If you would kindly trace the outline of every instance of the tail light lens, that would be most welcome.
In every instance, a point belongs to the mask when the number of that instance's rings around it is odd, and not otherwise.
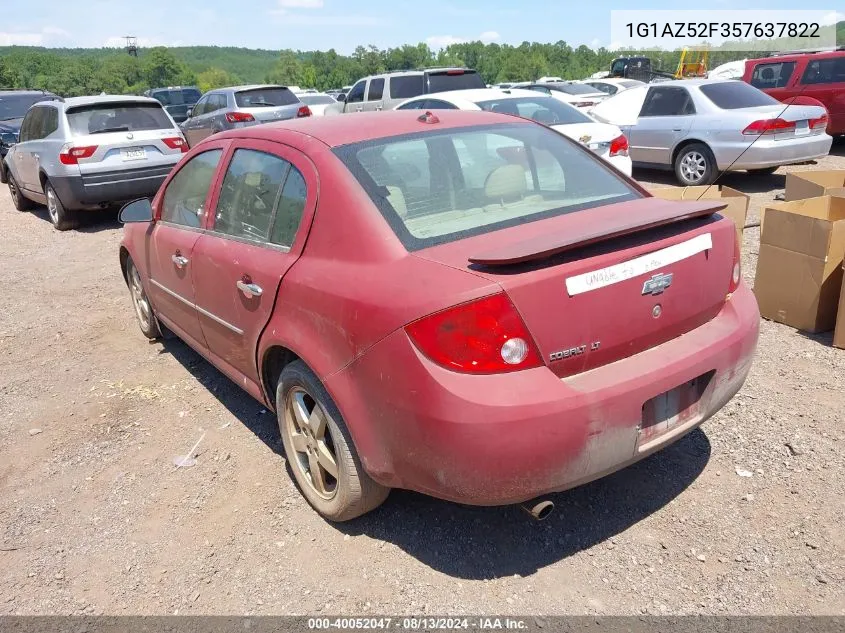
[[[242,112],[228,112],[225,116],[227,121],[230,123],[235,123],[254,122],[255,120],[254,116],[248,113]]]
[[[62,147],[59,154],[60,162],[65,165],[76,165],[80,159],[86,159],[91,157],[96,151],[98,146],[91,146],[75,147],[69,144]]]
[[[734,293],[738,288],[741,281],[741,252],[740,245],[736,238],[734,240],[735,249],[734,247],[734,255],[731,280],[729,288],[729,293]]]
[[[307,105],[303,105],[305,106],[300,107],[297,113],[297,118],[301,118],[308,117],[312,116],[312,113],[310,109]]]
[[[430,359],[443,367],[456,371],[477,374],[503,373],[541,366],[542,362],[538,351],[521,317],[505,294],[501,293],[454,307],[427,317],[406,326],[406,331],[416,346]]]
[[[827,126],[829,121],[827,113],[825,113],[820,118],[810,119],[809,124],[810,128],[814,130],[819,129],[825,130]]]
[[[187,142],[183,138],[179,137],[171,137],[162,139],[162,140],[169,148],[174,149],[179,149],[183,153],[187,153],[189,150]]]
[[[766,119],[754,121],[745,128],[742,132],[743,135],[748,135],[755,136],[776,134],[795,130],[796,126],[795,122],[785,120],[780,117],[775,119]]]
[[[627,139],[624,134],[623,134],[611,141],[609,153],[610,157],[619,156],[628,156],[629,145]]]

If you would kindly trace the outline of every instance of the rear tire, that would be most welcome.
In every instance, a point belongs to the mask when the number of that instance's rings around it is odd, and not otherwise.
[[[718,175],[716,162],[708,146],[700,143],[693,143],[683,147],[678,153],[674,162],[674,170],[679,183],[685,186],[710,185]]]
[[[8,173],[7,176],[9,189],[13,204],[18,211],[28,211],[34,208],[34,203],[23,195],[12,173]]]
[[[330,521],[341,522],[356,518],[382,505],[391,490],[375,482],[364,470],[349,432],[338,409],[326,390],[310,369],[301,361],[296,361],[284,367],[279,380],[276,395],[277,417],[287,460],[302,494],[317,512]],[[316,478],[311,474],[316,469]]]
[[[143,334],[150,340],[155,340],[162,337],[161,328],[152,308],[141,281],[139,272],[130,256],[126,261],[125,268],[126,278],[139,326]]]
[[[50,219],[56,229],[60,231],[65,231],[78,227],[78,217],[76,213],[65,208],[49,181],[46,181],[44,185],[44,192],[47,199],[47,206]]]
[[[751,169],[747,170],[749,174],[757,176],[771,175],[779,168],[776,166],[774,167],[763,168],[757,169]]]

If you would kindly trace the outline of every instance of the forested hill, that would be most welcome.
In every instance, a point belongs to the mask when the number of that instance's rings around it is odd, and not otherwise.
[[[150,87],[173,85],[198,85],[203,91],[216,87],[241,83],[277,82],[324,90],[348,85],[367,74],[437,65],[461,65],[477,69],[488,83],[534,79],[545,74],[580,80],[597,71],[606,70],[620,51],[594,50],[586,46],[573,47],[560,40],[552,44],[525,42],[518,46],[474,42],[455,44],[435,52],[423,43],[382,50],[372,46],[360,46],[350,55],[342,55],[333,50],[323,51],[260,50],[241,48],[206,46],[140,49],[137,59],[121,49],[60,49],[33,47],[0,47],[0,89],[18,88],[45,89],[67,96],[105,92],[113,94],[139,93]],[[656,68],[674,71],[681,53],[676,52],[647,53],[656,63]],[[710,55],[710,67],[729,61],[762,54],[713,50]],[[845,21],[837,24],[837,42],[845,46]]]

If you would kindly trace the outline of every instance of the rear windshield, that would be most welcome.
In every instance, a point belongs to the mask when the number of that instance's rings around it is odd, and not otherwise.
[[[302,102],[308,105],[326,105],[336,103],[336,102],[333,98],[329,96],[315,95],[300,95],[299,98]]]
[[[569,94],[574,95],[595,94],[599,91],[595,87],[584,84],[572,83],[559,83],[552,86],[546,86],[552,89]]]
[[[180,90],[169,90],[153,92],[152,96],[165,106],[180,105],[191,105],[196,103],[201,96],[198,90],[188,89]]]
[[[484,110],[494,112],[519,116],[533,120],[546,125],[554,125],[580,123],[593,123],[590,118],[576,109],[552,97],[539,96],[529,97],[507,98],[479,102],[476,104]]]
[[[173,123],[160,104],[108,103],[77,107],[68,110],[67,117],[70,128],[74,135],[83,135],[116,132],[129,132],[149,130],[168,129],[173,128]]]
[[[515,122],[393,137],[340,147],[334,150],[362,185],[405,246],[410,251],[568,213],[587,212],[590,208],[642,197],[637,191],[596,157],[552,129],[532,124]]]
[[[737,80],[724,82],[701,85],[700,90],[707,98],[719,108],[729,110],[762,106],[778,104],[777,100],[756,88],[742,81]]]
[[[29,108],[36,103],[43,101],[54,100],[58,99],[54,95],[48,94],[28,94],[22,95],[9,94],[5,95],[0,95],[0,121],[21,118],[25,116]]]
[[[299,99],[288,88],[280,87],[274,88],[262,88],[242,91],[235,93],[236,106],[244,108],[267,107],[274,107],[294,104],[299,103]]]
[[[428,73],[428,89],[429,93],[435,93],[456,90],[482,88],[486,88],[486,85],[481,77],[474,71],[441,71],[443,72]]]

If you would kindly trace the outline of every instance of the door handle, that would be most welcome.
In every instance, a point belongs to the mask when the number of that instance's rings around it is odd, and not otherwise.
[[[177,252],[177,253],[173,255],[171,259],[176,266],[181,269],[185,267],[189,262],[189,260]]]
[[[376,111],[381,111],[383,110],[383,106],[376,106]]]
[[[679,128],[677,129],[673,129],[673,132],[680,132],[683,130]]]
[[[263,293],[263,289],[255,283],[249,282],[243,280],[239,280],[236,284],[237,288],[248,298],[260,297]]]
[[[361,107],[357,107],[356,110],[356,112],[362,112],[363,110],[363,108]]]

